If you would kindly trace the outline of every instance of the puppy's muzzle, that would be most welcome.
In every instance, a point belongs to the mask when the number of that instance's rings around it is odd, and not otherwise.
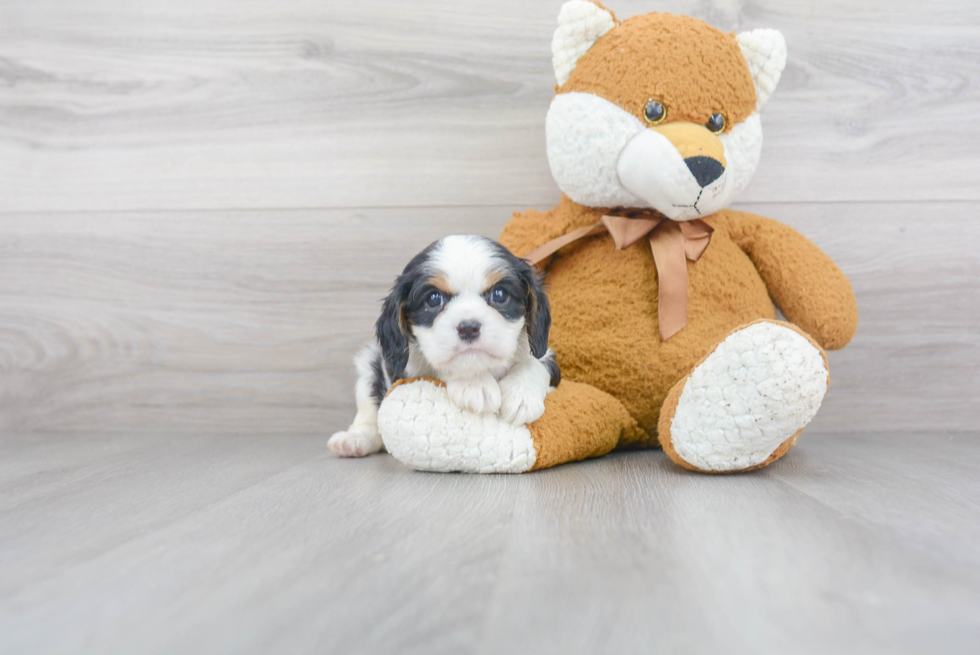
[[[458,337],[465,342],[475,341],[480,335],[481,324],[476,321],[462,321],[457,326]]]

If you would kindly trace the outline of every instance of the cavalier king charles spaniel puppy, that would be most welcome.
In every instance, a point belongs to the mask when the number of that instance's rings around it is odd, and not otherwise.
[[[548,342],[551,317],[540,275],[499,243],[476,235],[453,235],[434,242],[413,258],[397,279],[376,324],[377,342],[366,347],[354,358],[358,376],[355,387],[356,415],[348,430],[333,434],[327,445],[339,456],[360,457],[382,450],[383,444],[377,425],[378,408],[394,381],[423,375],[444,381],[452,403],[474,413],[495,413],[508,422],[519,425],[533,422],[543,414],[545,395],[560,382],[560,372]]]

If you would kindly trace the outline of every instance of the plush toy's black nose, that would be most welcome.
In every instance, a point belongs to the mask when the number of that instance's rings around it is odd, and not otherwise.
[[[464,341],[472,341],[478,338],[480,333],[481,323],[474,321],[463,321],[458,324],[457,329],[459,338]]]
[[[711,157],[695,156],[684,160],[686,164],[700,186],[704,188],[719,178],[725,170],[721,163]]]

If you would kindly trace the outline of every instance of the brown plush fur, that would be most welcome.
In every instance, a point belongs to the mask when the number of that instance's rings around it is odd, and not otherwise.
[[[532,470],[547,468],[561,463],[605,455],[618,446],[635,442],[643,437],[643,433],[621,403],[611,396],[591,386],[566,380],[545,398],[545,415],[527,427],[531,433],[537,453],[537,458]]]
[[[418,381],[428,381],[440,387],[444,387],[447,385],[443,381],[426,376],[415,376],[417,377],[399,379],[394,382],[386,395],[390,395],[393,389],[403,384],[409,384]]]
[[[735,328],[761,318],[776,318],[770,295],[789,318],[810,333],[822,348],[840,348],[850,340],[857,323],[857,310],[849,283],[834,263],[811,242],[790,228],[769,219],[733,210],[724,210],[703,219],[715,229],[710,244],[697,262],[688,262],[688,325],[668,341],[661,341],[658,329],[656,268],[648,245],[644,241],[617,252],[608,233],[582,240],[559,251],[545,267],[552,312],[551,346],[558,356],[564,378],[589,383],[619,399],[647,434],[644,443],[655,447],[660,409],[671,387],[688,374],[696,364]],[[532,211],[516,216],[505,228],[499,240],[519,256],[553,238],[597,221],[610,208],[586,208],[563,196],[560,205],[546,213]]]
[[[596,42],[579,60],[568,80],[557,89],[557,93],[580,92],[595,94],[608,100],[641,119],[648,99],[655,98],[667,107],[666,121],[688,121],[702,126],[715,113],[721,113],[726,117],[728,129],[751,114],[756,109],[756,93],[750,74],[734,35],[725,33],[694,18],[660,13],[650,13],[629,18]],[[704,65],[707,60],[714,63],[709,68]]]

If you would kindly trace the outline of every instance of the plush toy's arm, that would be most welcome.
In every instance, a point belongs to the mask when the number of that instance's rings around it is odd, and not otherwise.
[[[594,224],[599,219],[595,211],[576,205],[563,195],[560,204],[546,212],[531,210],[521,213],[515,212],[512,219],[504,228],[498,241],[519,257],[551,240],[562,236],[575,229]]]
[[[728,211],[721,214],[718,226],[724,228],[738,245],[750,258],[759,272],[774,302],[787,318],[805,330],[825,349],[838,349],[843,347],[853,338],[858,322],[858,309],[850,283],[836,264],[812,242],[792,228],[774,220],[743,212]]]
[[[561,235],[561,233],[551,234],[557,229],[553,221],[549,220],[548,213],[533,210],[529,210],[523,213],[514,212],[513,217],[504,228],[498,240],[513,253],[520,257],[553,238]]]

